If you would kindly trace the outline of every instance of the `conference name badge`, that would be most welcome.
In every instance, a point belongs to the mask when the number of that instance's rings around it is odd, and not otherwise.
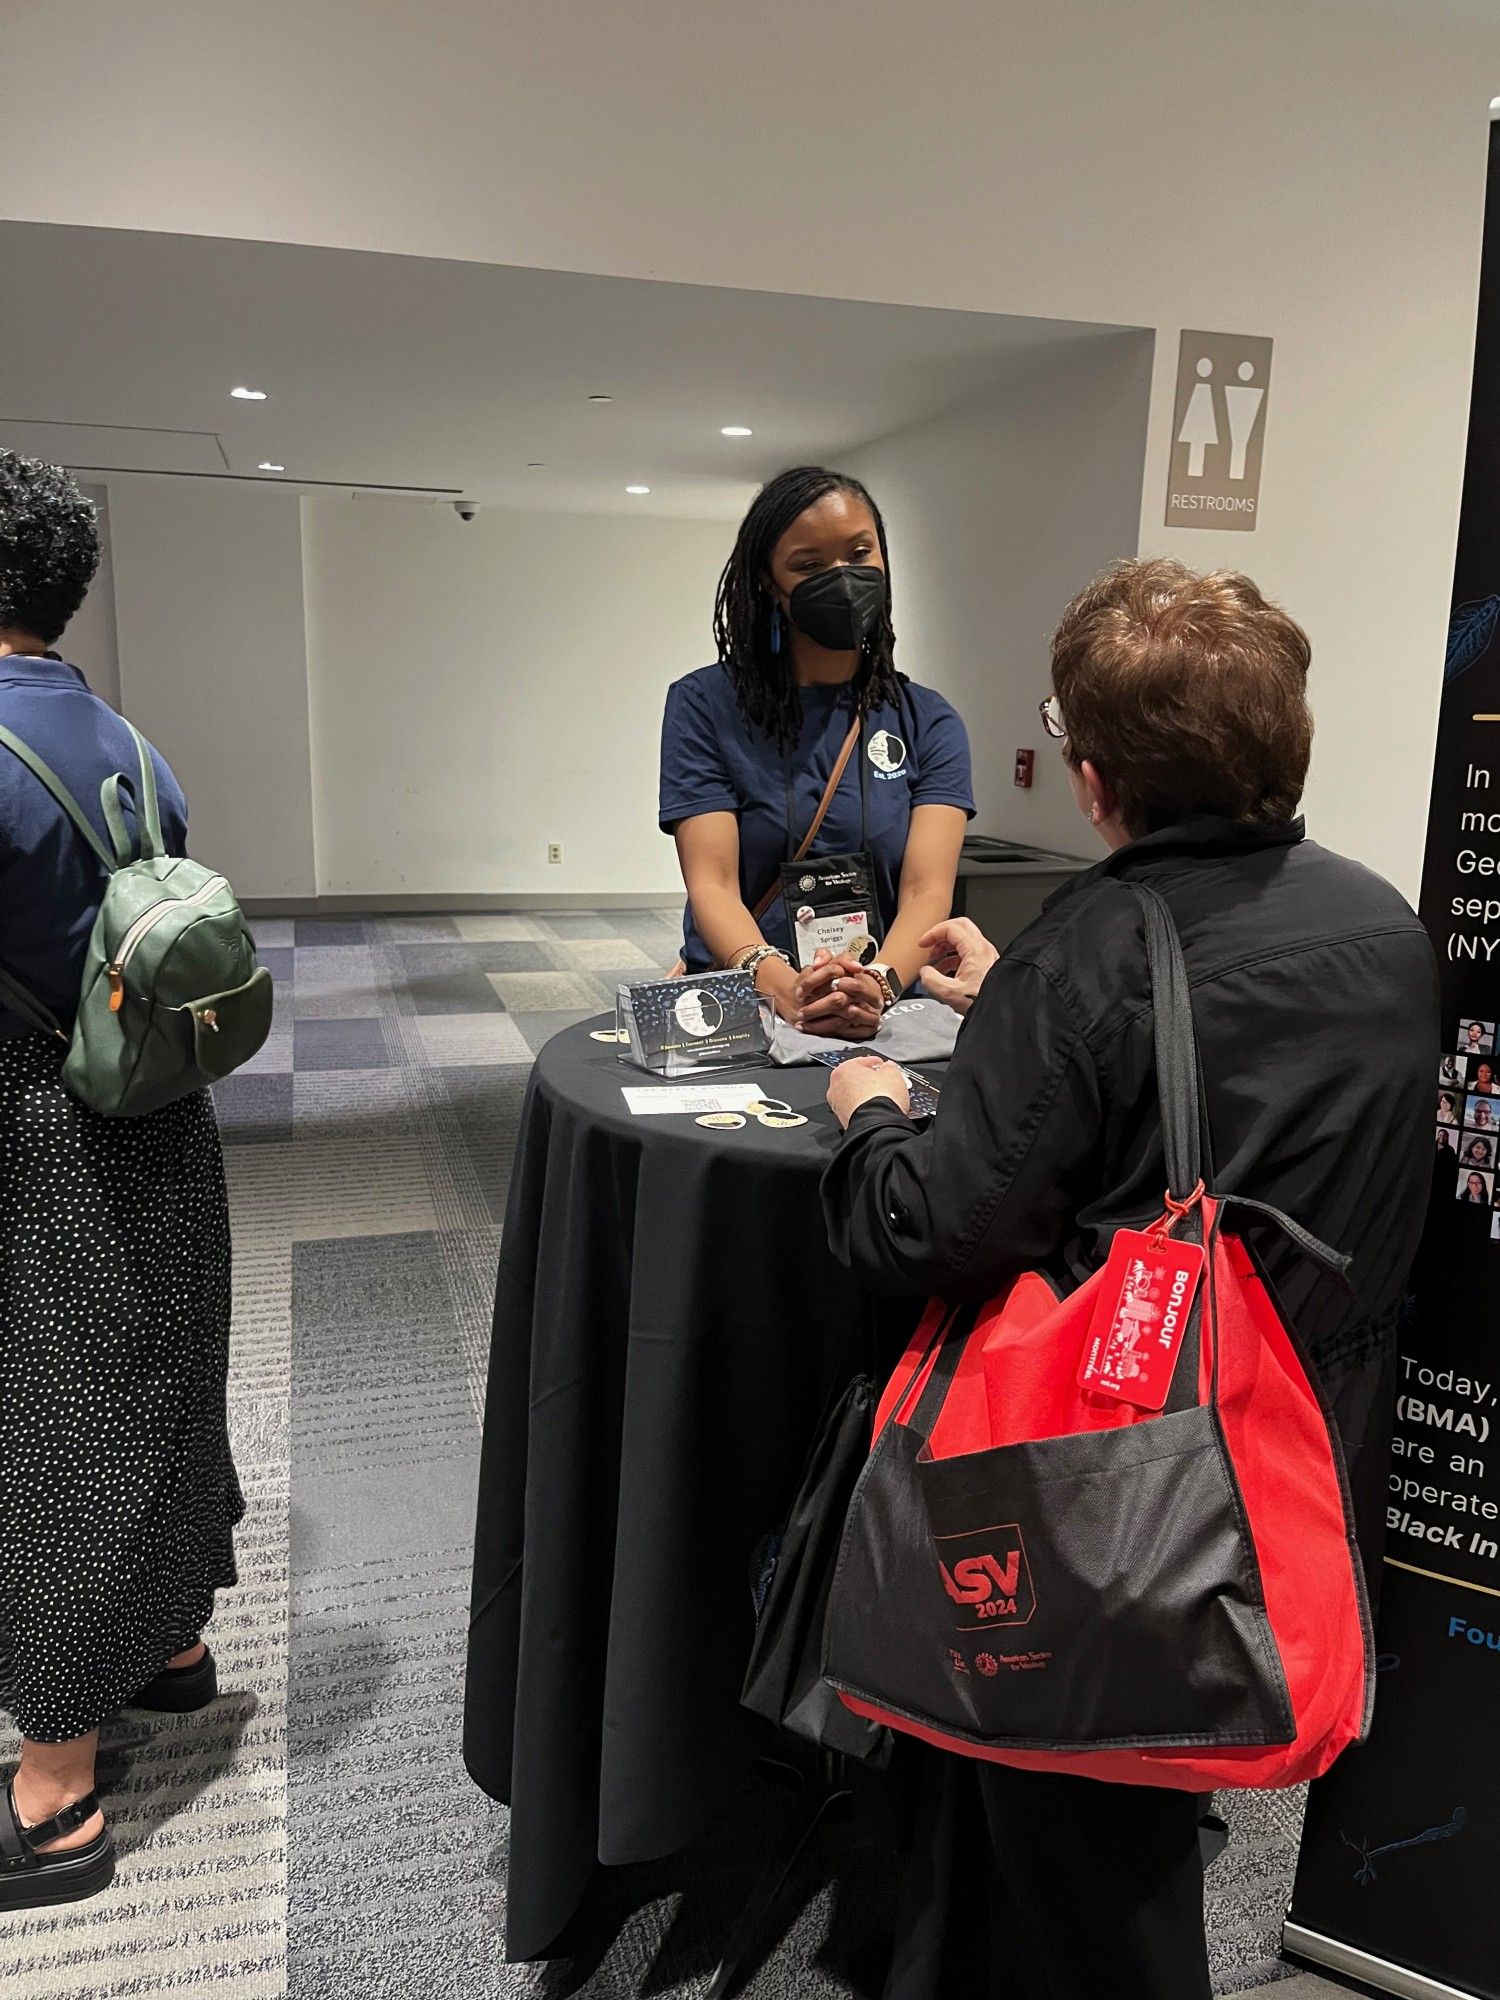
[[[870,857],[864,852],[784,863],[781,870],[783,897],[796,960],[800,969],[808,969],[821,949],[835,956],[846,954],[863,965],[874,961],[880,941]]]
[[[1160,1411],[1165,1405],[1204,1264],[1204,1247],[1161,1232],[1117,1231],[1100,1282],[1099,1298],[1091,1323],[1078,1380],[1084,1389],[1146,1411]]]
[[[868,963],[877,949],[871,931],[869,912],[863,908],[821,915],[805,904],[794,913],[793,934],[799,966],[804,969],[812,964],[820,948],[835,956],[848,953],[861,963]]]

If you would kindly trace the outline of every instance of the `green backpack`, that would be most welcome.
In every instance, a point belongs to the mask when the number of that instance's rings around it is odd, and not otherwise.
[[[0,969],[0,999],[21,1018],[69,1044],[61,1079],[71,1094],[97,1113],[115,1117],[144,1116],[223,1077],[252,1058],[265,1042],[271,1026],[273,993],[270,972],[257,965],[253,938],[228,880],[197,863],[165,853],[151,753],[130,724],[138,755],[137,844],[131,843],[120,801],[123,772],[105,778],[100,795],[112,853],[60,779],[19,737],[0,726],[0,743],[14,753],[51,793],[105,867],[109,877],[91,937],[72,1036],[12,975]]]

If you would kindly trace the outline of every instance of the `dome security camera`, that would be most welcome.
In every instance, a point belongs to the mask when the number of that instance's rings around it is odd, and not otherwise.
[[[460,500],[453,503],[454,510],[460,520],[466,522],[472,522],[480,511],[478,503],[468,500]]]

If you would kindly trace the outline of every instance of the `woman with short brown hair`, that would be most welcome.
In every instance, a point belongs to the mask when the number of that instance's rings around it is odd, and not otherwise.
[[[1292,820],[1300,798],[1310,758],[1313,725],[1305,694],[1311,650],[1304,631],[1242,574],[1223,572],[1200,577],[1176,562],[1157,560],[1116,564],[1079,595],[1065,611],[1052,643],[1053,705],[1068,717],[1064,754],[1073,772],[1089,761],[1110,772],[1112,796],[1123,826],[1144,835],[1200,812],[1268,828]]]
[[[1395,1321],[1427,1205],[1438,1042],[1435,969],[1426,931],[1396,891],[1368,870],[1310,843],[1296,814],[1311,748],[1307,636],[1247,579],[1158,560],[1116,564],[1068,606],[1053,642],[1053,691],[1041,705],[1079,806],[1111,851],[1096,868],[1075,878],[1001,957],[967,921],[942,924],[922,942],[939,957],[924,983],[967,1016],[935,1121],[913,1124],[900,1071],[869,1058],[836,1069],[828,1094],[847,1135],[824,1181],[831,1241],[871,1288],[985,1299],[1030,1267],[1070,1293],[1103,1264],[1116,1230],[1159,1215],[1167,1178],[1156,1096],[1150,984],[1137,882],[1166,899],[1182,942],[1202,1059],[1215,1189],[1267,1201],[1352,1256],[1353,1302],[1268,1243],[1266,1262],[1330,1399],[1345,1444],[1366,1571],[1377,1576],[1394,1389]],[[1192,1795],[974,1763],[931,1750],[887,2000],[1002,1993],[1020,2000],[1208,2000],[1197,1801]]]

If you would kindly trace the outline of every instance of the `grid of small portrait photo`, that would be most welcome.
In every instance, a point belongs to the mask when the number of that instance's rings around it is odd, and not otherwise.
[[[1463,1122],[1466,1128],[1493,1135],[1500,1130],[1500,1103],[1490,1097],[1472,1094],[1466,1099]]]
[[[1466,1083],[1469,1064],[1469,1058],[1465,1055],[1444,1054],[1440,1061],[1438,1082],[1440,1087],[1448,1089],[1463,1089]]]
[[[1495,1048],[1495,1033],[1496,1023],[1471,1017],[1464,1017],[1459,1022],[1458,1051],[1467,1055],[1493,1055]]]
[[[1457,1197],[1460,1202],[1487,1207],[1493,1202],[1495,1177],[1493,1173],[1474,1168],[1462,1167],[1458,1177]]]

